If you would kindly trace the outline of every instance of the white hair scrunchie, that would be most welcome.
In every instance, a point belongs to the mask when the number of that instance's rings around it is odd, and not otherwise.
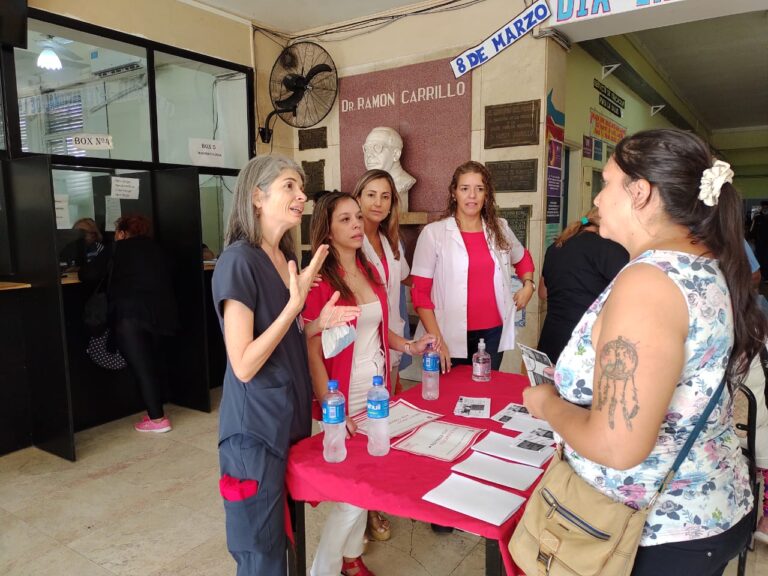
[[[720,160],[715,160],[713,166],[704,171],[700,183],[700,191],[698,197],[704,204],[711,207],[716,205],[718,202],[722,186],[725,182],[732,183],[734,175],[733,171],[728,163]]]

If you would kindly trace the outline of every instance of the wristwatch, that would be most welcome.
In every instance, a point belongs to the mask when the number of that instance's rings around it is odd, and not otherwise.
[[[525,285],[525,283],[530,282],[535,293],[536,290],[536,286],[535,282],[531,279],[526,279],[524,280],[523,281],[523,285]]]
[[[404,352],[409,355],[413,355],[411,353],[411,345],[416,342],[414,340],[410,340],[405,342],[404,347]]]

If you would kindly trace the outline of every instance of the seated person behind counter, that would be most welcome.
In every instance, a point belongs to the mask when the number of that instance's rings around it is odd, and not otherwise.
[[[202,243],[202,259],[205,261],[211,261],[216,260],[217,256],[207,245],[208,244]]]

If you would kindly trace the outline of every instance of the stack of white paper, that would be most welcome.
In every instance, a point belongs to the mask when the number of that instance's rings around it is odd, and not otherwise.
[[[514,438],[494,432],[490,432],[483,440],[472,446],[473,450],[536,467],[540,467],[555,452],[552,446],[536,442],[524,436]]]
[[[473,452],[467,459],[453,466],[450,470],[492,482],[496,484],[523,491],[528,489],[531,485],[543,472],[540,468],[533,467],[506,461],[478,452]]]
[[[423,496],[423,499],[433,503],[484,521],[497,526],[502,524],[513,515],[525,500],[519,496],[501,489],[489,486],[465,477],[452,473],[445,481]]]

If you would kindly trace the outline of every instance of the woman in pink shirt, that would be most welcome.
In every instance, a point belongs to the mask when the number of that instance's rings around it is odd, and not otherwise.
[[[503,351],[514,348],[514,313],[528,304],[535,290],[533,279],[534,267],[530,254],[517,239],[504,219],[498,218],[490,173],[483,164],[470,160],[456,169],[449,188],[448,205],[442,219],[426,226],[419,236],[412,266],[412,301],[421,321],[416,336],[425,331],[438,337],[441,343],[441,367],[444,373],[453,365],[470,363],[481,337],[491,357],[492,370],[499,370]],[[510,285],[513,266],[524,287],[513,294]]]

